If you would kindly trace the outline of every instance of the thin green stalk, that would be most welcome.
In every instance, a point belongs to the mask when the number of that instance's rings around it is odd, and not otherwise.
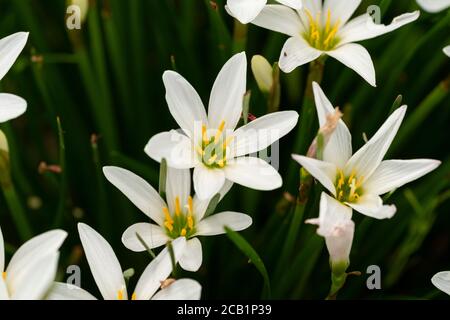
[[[33,232],[29,221],[28,220],[26,213],[13,184],[5,185],[4,186],[2,182],[2,187],[4,196],[15,224],[20,237],[23,242],[28,240],[33,236]]]
[[[237,19],[234,20],[233,41],[233,52],[236,53],[244,51],[246,47],[247,41],[248,25],[240,23]]]
[[[66,162],[66,155],[64,135],[60,119],[61,118],[57,117],[57,122],[59,145],[59,165],[61,169],[59,184],[59,201],[57,213],[53,225],[55,228],[60,226],[64,219],[66,208],[67,193],[68,187],[68,182]]]

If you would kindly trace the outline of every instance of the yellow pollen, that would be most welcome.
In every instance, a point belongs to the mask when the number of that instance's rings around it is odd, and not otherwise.
[[[163,207],[163,211],[165,216],[165,220],[170,224],[173,224],[174,222],[171,216],[167,207]]]
[[[222,121],[214,138],[214,143],[217,144],[221,136],[224,129],[225,123],[225,121]]]
[[[136,293],[133,293],[132,296],[131,300],[137,300],[137,298]]]
[[[193,212],[193,200],[191,196],[188,196],[188,213],[191,215]]]
[[[225,165],[224,160],[222,159],[218,161],[217,160],[217,165],[218,163],[219,167],[223,168]]]
[[[175,213],[178,217],[181,213],[180,200],[178,196],[175,199]]]
[[[6,280],[7,274],[6,272],[2,272],[2,276],[3,280]]]
[[[171,233],[173,230],[173,224],[167,221],[165,223],[164,221],[164,225]]]
[[[180,235],[183,236],[185,236],[187,232],[185,228],[184,227],[181,231]]]
[[[207,135],[207,130],[206,125],[202,125],[202,139],[205,144],[207,144],[209,141]]]
[[[123,300],[123,289],[121,290],[119,290],[117,295],[118,299],[119,300]]]
[[[191,213],[189,216],[188,214],[187,220],[187,224],[189,228],[190,229],[192,230],[194,226],[194,222]]]

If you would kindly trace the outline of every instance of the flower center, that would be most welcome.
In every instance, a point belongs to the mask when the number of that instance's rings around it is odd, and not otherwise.
[[[214,137],[208,137],[206,125],[202,125],[202,138],[200,144],[196,148],[196,152],[198,153],[200,160],[203,164],[209,168],[223,168],[226,164],[226,153],[227,147],[233,138],[234,137],[230,137],[226,138],[223,134],[224,129],[225,125],[225,121],[222,121]]]
[[[302,35],[308,43],[313,47],[319,50],[326,51],[332,50],[339,43],[340,39],[336,35],[339,29],[340,25],[340,20],[333,24],[331,22],[331,12],[332,11],[328,10],[325,26],[323,26],[322,17],[320,11],[314,18],[309,10],[305,9],[309,24],[309,30]]]
[[[185,237],[188,239],[194,235],[196,231],[195,228],[195,221],[193,215],[193,201],[191,195],[188,198],[188,204],[185,206],[186,210],[182,210],[179,197],[175,197],[175,214],[171,215],[168,208],[166,207],[163,208],[163,212],[165,216],[164,225],[167,233],[170,238],[175,239],[181,236]]]
[[[335,184],[336,190],[337,200],[341,202],[345,202],[354,203],[359,199],[363,192],[361,185],[364,177],[356,177],[353,172],[349,177],[345,177],[343,171],[339,169]]]

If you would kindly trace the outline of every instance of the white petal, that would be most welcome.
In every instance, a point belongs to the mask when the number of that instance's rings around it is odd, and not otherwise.
[[[226,226],[235,231],[240,231],[245,229],[249,227],[252,223],[252,218],[246,214],[235,212],[226,211],[209,216],[203,220],[198,223],[196,235],[205,236],[210,236],[217,235],[225,233],[224,227]]]
[[[203,165],[199,165],[194,169],[193,178],[194,183],[194,187],[196,194],[201,200],[205,200],[209,199],[219,192],[224,185],[225,181],[225,175],[224,170],[214,169],[209,169]]]
[[[352,245],[353,241],[355,225],[353,221],[349,220],[347,223],[336,227],[332,235],[325,238],[326,245],[329,253],[330,254],[330,258],[333,264],[348,263]]]
[[[43,299],[48,290],[51,286],[55,278],[59,256],[59,252],[51,252],[51,253],[41,256],[40,259],[34,261],[34,263],[29,264],[14,274],[14,284],[10,283],[9,273],[7,276],[6,282],[9,289],[10,296],[12,300],[39,300]]]
[[[0,123],[5,122],[18,117],[23,114],[26,110],[27,106],[27,102],[22,98],[18,96],[4,93],[0,93]]]
[[[345,24],[353,14],[359,6],[361,4],[361,0],[347,0],[343,1],[329,0],[325,0],[323,12],[323,16],[327,17],[329,11],[330,12],[331,24],[334,25],[339,21],[340,26],[345,25]]]
[[[230,146],[231,152],[229,157],[237,157],[253,153],[265,149],[280,139],[291,131],[296,126],[298,119],[298,113],[295,111],[283,111],[269,114],[259,118],[236,130],[234,134],[234,139]]]
[[[4,241],[1,228],[0,226],[0,272],[3,272],[5,267],[5,258],[4,245]]]
[[[172,271],[172,263],[170,253],[167,247],[158,254],[158,255],[145,269],[137,283],[135,291],[135,296],[137,300],[148,300],[151,298],[161,285],[161,281],[167,280]],[[186,241],[184,237],[181,237],[174,240],[172,244],[175,260],[177,263],[186,246]]]
[[[342,44],[360,41],[373,38],[393,31],[401,27],[418,19],[421,11],[416,11],[414,12],[406,13],[394,18],[390,25],[376,24],[370,15],[366,13],[351,20],[338,32],[337,37],[341,39],[340,43]]]
[[[119,296],[119,292],[121,292],[125,301],[127,298],[127,293],[122,271],[120,264],[110,244],[97,232],[89,226],[79,222],[78,229],[83,248],[93,276],[101,294],[105,300],[117,300]]]
[[[369,193],[379,195],[389,192],[423,176],[437,168],[441,162],[436,160],[424,159],[416,159],[412,160],[392,160],[382,161],[380,165],[364,184],[364,190]]]
[[[207,124],[207,118],[205,108],[198,94],[192,86],[179,74],[173,71],[166,71],[163,75],[163,80],[166,90],[166,100],[168,104],[170,112],[180,127],[188,136],[193,137],[195,132],[194,130],[196,122],[198,122],[202,124]]]
[[[345,203],[350,206],[357,211],[367,216],[378,219],[389,219],[393,217],[396,212],[396,207],[393,205],[383,205],[382,200],[379,196],[369,194],[365,194],[359,199],[357,203]]]
[[[375,69],[371,58],[369,53],[364,47],[358,44],[350,43],[338,47],[337,49],[327,52],[327,54],[336,59],[342,63],[356,72],[372,86],[376,87],[376,82]]]
[[[211,200],[212,199],[209,199],[201,200],[196,194],[193,199],[194,214],[195,216],[196,221],[200,221],[203,217],[206,212],[207,209]],[[219,201],[221,201],[225,195],[226,195],[233,185],[233,184],[234,183],[229,180],[225,180],[225,182],[223,186],[219,191],[220,197]]]
[[[109,166],[103,168],[103,172],[108,181],[121,191],[133,204],[154,221],[160,225],[163,225],[164,217],[162,209],[166,204],[155,189],[141,177],[128,170],[118,167]]]
[[[160,133],[152,137],[146,145],[144,150],[149,157],[158,162],[165,158],[167,161],[168,166],[180,169],[186,169],[194,167],[198,160],[194,153],[191,140],[186,136],[172,129],[170,132],[166,132]]]
[[[313,17],[317,17],[318,14],[323,14],[322,1],[314,0],[302,0],[303,4],[303,9],[309,11]]]
[[[227,61],[219,73],[215,81],[212,89],[209,103],[208,116],[209,125],[211,129],[218,129],[222,121],[225,121],[225,129],[234,129],[236,126],[241,116],[243,105],[243,98],[246,91],[247,60],[244,52],[235,55]]]
[[[267,5],[261,12],[251,23],[261,27],[273,31],[282,33],[288,35],[292,37],[300,35],[304,29],[304,28],[298,15],[296,12],[289,8],[281,5]]]
[[[290,73],[296,68],[319,58],[322,54],[322,52],[310,46],[304,39],[299,36],[295,36],[288,39],[283,46],[279,60],[279,66],[282,71],[286,73]]]
[[[443,10],[449,7],[450,7],[450,0],[417,0],[417,3],[426,11],[431,13],[435,13]]]
[[[444,54],[446,54],[449,58],[450,56],[450,46],[446,46],[443,50]]]
[[[346,166],[345,171],[346,175],[350,175],[354,173],[361,178],[368,179],[380,164],[392,142],[395,137],[405,115],[407,107],[406,106],[402,106],[393,113],[380,128],[372,138],[351,157]]]
[[[336,190],[334,184],[337,174],[337,167],[332,163],[327,162],[299,155],[292,155],[293,159],[295,160],[302,166],[316,179],[329,191],[334,195],[336,194]]]
[[[170,239],[162,227],[149,223],[136,223],[131,226],[123,233],[122,238],[122,242],[126,248],[135,252],[139,252],[146,251],[146,249],[139,240],[136,234],[137,232],[142,239],[150,249],[159,247],[166,244]]]
[[[436,274],[432,277],[431,281],[433,284],[435,286],[440,290],[450,295],[450,271],[444,271]]]
[[[49,293],[46,297],[46,300],[96,300],[96,298],[90,294],[90,293],[83,289],[71,284],[58,282],[54,282],[51,288]]]
[[[343,121],[340,120],[324,149],[323,156],[324,161],[336,164],[339,167],[343,168],[352,155],[351,135],[347,127]],[[316,82],[313,82],[313,87],[315,102],[319,120],[320,127],[324,126],[327,122],[327,116],[335,113],[335,110],[330,102],[320,87]]]
[[[190,169],[175,169],[168,166],[167,176],[166,193],[166,197],[168,204],[170,212],[175,213],[175,206],[176,198],[178,197],[180,204],[182,208],[188,204],[188,198],[190,195],[191,182]]]
[[[294,9],[298,10],[302,8],[302,0],[275,0],[278,2],[282,4],[290,7]]]
[[[183,253],[180,257],[179,263],[182,268],[187,271],[196,272],[200,267],[202,263],[202,247],[201,243],[198,238],[193,238],[187,241],[186,246]]]
[[[3,277],[0,277],[0,301],[5,300],[9,300],[9,295],[7,287],[5,281],[4,282]]]
[[[318,225],[317,233],[323,237],[328,237],[332,236],[334,232],[336,227],[344,225],[351,221],[352,213],[352,209],[331,197],[324,192],[322,192],[321,196],[320,205],[319,218],[315,219],[310,219],[306,221],[306,223]]]
[[[233,182],[252,189],[265,191],[272,190],[282,187],[282,178],[275,168],[265,161],[265,160],[253,157],[241,157],[239,158],[228,161],[225,167],[225,174],[227,179]]]
[[[57,252],[67,236],[67,232],[60,230],[52,230],[39,235],[25,242],[15,253],[10,261],[6,270],[8,278],[8,285],[14,285],[15,278],[15,274],[29,265],[33,264],[44,256]]]
[[[19,32],[14,34],[13,34],[3,38],[0,41],[0,80],[2,79],[12,66],[25,46],[28,38],[29,32]]]
[[[259,14],[266,4],[268,0],[227,0],[227,8],[231,15],[240,21],[241,23],[246,24],[252,21]]]
[[[153,296],[151,300],[200,300],[202,287],[197,281],[189,279],[180,279],[177,280],[167,287],[161,290]]]

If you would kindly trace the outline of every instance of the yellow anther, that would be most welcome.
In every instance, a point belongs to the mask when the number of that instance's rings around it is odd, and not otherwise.
[[[176,216],[178,216],[182,213],[181,212],[180,200],[178,196],[175,199],[175,212]]]
[[[131,300],[137,300],[137,298],[136,293],[133,293],[132,296]]]
[[[221,160],[217,161],[217,163],[221,169],[222,168],[225,166],[225,163],[223,159],[219,159]]]
[[[327,35],[330,29],[331,19],[331,10],[329,9],[327,13],[327,18],[326,22],[325,33],[327,33]]]
[[[188,196],[188,205],[187,210],[188,208],[188,213],[191,215],[193,212],[193,200],[191,196]]]
[[[210,158],[207,162],[209,163],[207,164],[213,164],[217,158],[217,154],[216,154]]]
[[[189,216],[188,214],[187,221],[188,228],[192,230],[194,226],[194,222],[191,213]]]
[[[355,173],[353,172],[352,172],[348,180],[348,184],[351,184],[355,177]]]
[[[6,272],[2,272],[2,276],[3,280],[6,280],[7,274]]]
[[[121,289],[123,290],[119,290],[117,296],[118,300],[123,300],[124,296],[123,295],[123,291],[125,290]]]
[[[214,138],[214,143],[217,144],[221,136],[225,126],[225,121],[222,121],[219,126],[218,130]]]
[[[165,223],[164,221],[164,226],[170,231],[168,232],[172,232],[173,230],[173,224],[167,221]]]
[[[183,236],[185,236],[187,232],[185,228],[184,227],[181,231],[180,235]]]
[[[165,216],[165,220],[170,224],[174,224],[172,223],[174,222],[171,216],[167,207],[163,207],[163,211]]]
[[[207,144],[209,141],[207,135],[207,130],[206,125],[202,125],[202,139],[205,144]]]
[[[342,199],[343,195],[343,190],[341,190],[338,195],[338,200]]]

